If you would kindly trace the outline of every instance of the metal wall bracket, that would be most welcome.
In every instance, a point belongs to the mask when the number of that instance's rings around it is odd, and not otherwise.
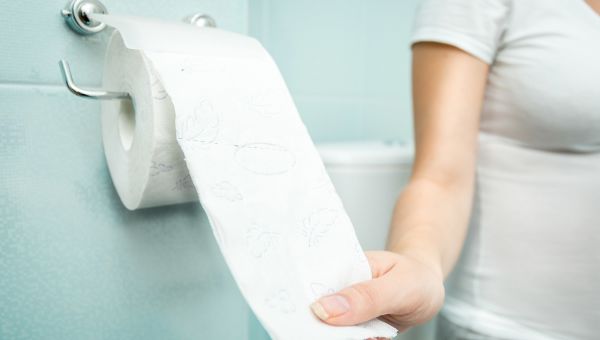
[[[61,13],[69,27],[79,34],[86,35],[97,33],[103,30],[106,26],[105,24],[97,21],[90,18],[90,14],[95,13],[106,14],[108,13],[106,8],[99,0],[71,0],[61,12]]]
[[[199,13],[187,16],[183,19],[183,21],[199,27],[209,27],[213,28],[216,27],[216,23],[214,19],[210,16],[206,14],[200,13]]]

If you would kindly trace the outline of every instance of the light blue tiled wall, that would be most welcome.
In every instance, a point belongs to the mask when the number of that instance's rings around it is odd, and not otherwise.
[[[197,203],[135,212],[127,211],[119,202],[107,172],[101,144],[99,103],[74,97],[61,85],[57,62],[60,57],[71,61],[76,80],[88,85],[99,84],[106,36],[80,37],[67,28],[58,12],[66,1],[0,1],[0,339],[84,339],[247,339],[261,332],[238,291],[217,247],[204,214]],[[176,20],[190,13],[201,11],[212,14],[224,28],[245,33],[247,26],[247,0],[227,0],[131,1],[103,0],[112,13],[130,13]]]
[[[418,0],[250,0],[250,33],[258,38],[271,53],[280,67],[294,97],[300,112],[314,139],[318,141],[378,138],[386,138],[408,140],[412,138],[410,87],[410,51],[408,42],[415,10]]]

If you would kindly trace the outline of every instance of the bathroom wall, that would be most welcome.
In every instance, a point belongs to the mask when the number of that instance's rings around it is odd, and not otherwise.
[[[272,54],[282,71],[306,125],[316,141],[371,139],[394,139],[407,141],[412,139],[410,87],[410,51],[408,41],[415,9],[419,0],[326,0],[250,0],[250,33],[258,38]]]
[[[262,332],[239,293],[219,252],[203,212],[198,203],[134,212],[127,211],[119,202],[107,172],[101,144],[99,103],[72,96],[61,83],[57,62],[60,57],[70,61],[76,81],[86,85],[99,85],[106,34],[84,37],[75,34],[66,27],[59,13],[66,1],[0,1],[0,339],[79,339],[158,339],[257,339]],[[198,11],[211,13],[222,27],[240,32],[247,30],[247,0],[181,0],[172,2],[157,0],[135,1],[103,0],[110,11],[177,20]]]

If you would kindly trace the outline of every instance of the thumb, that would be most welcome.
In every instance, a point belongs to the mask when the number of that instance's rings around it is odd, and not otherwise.
[[[310,306],[314,314],[323,321],[329,324],[338,326],[353,325],[367,321],[388,313],[393,305],[393,296],[397,290],[396,286],[386,275],[378,278],[360,283],[344,289],[334,294],[322,297]]]

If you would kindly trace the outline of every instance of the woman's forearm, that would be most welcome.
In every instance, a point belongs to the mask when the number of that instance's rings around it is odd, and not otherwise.
[[[392,219],[388,243],[388,250],[399,253],[408,254],[437,269],[445,277],[452,269],[460,253],[466,232],[472,199],[473,186],[472,182],[451,184],[445,183],[440,183],[427,179],[412,179],[397,201]]]

